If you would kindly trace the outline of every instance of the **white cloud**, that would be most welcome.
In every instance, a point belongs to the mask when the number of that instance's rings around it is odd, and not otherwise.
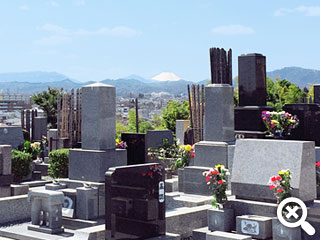
[[[320,6],[312,6],[308,7],[304,6],[298,6],[300,7],[292,8],[282,8],[278,9],[274,12],[274,16],[284,16],[293,13],[300,13],[306,16],[320,16]]]
[[[221,26],[213,28],[212,31],[213,33],[223,35],[244,35],[253,34],[255,31],[250,27],[245,26],[241,25],[224,25],[226,26]]]
[[[85,5],[85,0],[74,0],[74,3],[77,5]]]
[[[59,7],[59,4],[55,1],[51,1],[50,4],[52,7]]]
[[[134,37],[139,33],[135,29],[124,26],[119,26],[112,28],[108,28],[104,27],[96,30],[91,31],[83,29],[80,29],[76,31],[71,31],[63,27],[57,25],[51,24],[46,24],[38,28],[38,30],[45,31],[51,33],[51,36],[42,38],[42,39],[34,41],[35,44],[42,45],[58,45],[67,43],[71,42],[73,38],[79,38],[85,36],[98,36],[119,37]]]
[[[35,41],[33,42],[38,45],[49,46],[54,46],[69,43],[73,40],[69,37],[65,36],[61,36],[53,35],[54,36],[45,37]]]
[[[19,6],[20,10],[27,11],[30,9],[28,5],[24,4],[20,6],[20,8]]]

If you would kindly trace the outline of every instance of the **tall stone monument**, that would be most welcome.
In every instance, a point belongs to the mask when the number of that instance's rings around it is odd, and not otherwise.
[[[228,167],[228,157],[233,149],[232,145],[234,142],[234,114],[233,91],[233,87],[228,84],[211,84],[205,87],[205,103],[204,126],[204,141],[201,141],[195,144],[195,155],[193,164],[194,166],[209,167],[213,167],[218,164],[223,164]]]
[[[257,138],[263,137],[263,132],[265,131],[265,127],[261,119],[261,112],[265,110],[272,110],[271,107],[266,106],[266,98],[267,94],[266,89],[266,57],[261,54],[255,53],[250,54],[245,54],[238,57],[238,71],[239,75],[238,79],[239,93],[239,107],[235,107],[235,130],[254,137]],[[252,134],[252,132],[256,132],[256,134]]]
[[[126,150],[115,148],[115,136],[116,132],[115,127],[116,121],[115,117],[116,95],[115,87],[101,83],[96,83],[82,87],[82,149],[71,149],[69,155],[69,178],[73,180],[79,180],[95,182],[104,182],[104,175],[108,168],[127,164],[126,154]]]

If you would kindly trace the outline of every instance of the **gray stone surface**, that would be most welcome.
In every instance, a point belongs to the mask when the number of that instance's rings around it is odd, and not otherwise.
[[[272,239],[275,240],[302,240],[301,227],[291,228],[289,228],[281,224],[279,220],[277,218],[273,218],[272,221]]]
[[[27,200],[27,195],[19,195],[21,196],[16,196],[4,198],[0,198],[0,226],[6,223],[24,220],[29,220],[31,215],[31,205]]]
[[[212,192],[209,188],[205,180],[205,177],[201,174],[205,171],[207,171],[210,169],[206,167],[188,166],[190,167],[185,167],[183,173],[184,174],[183,179],[183,184],[182,189],[184,193],[191,194],[207,195],[206,196],[212,195]]]
[[[57,182],[59,183],[50,183],[45,185],[45,190],[53,190],[53,191],[61,189],[67,188],[67,185],[65,183],[61,183]]]
[[[170,130],[148,130],[146,136],[146,148],[156,148],[162,145],[163,143],[163,139],[168,139],[169,143],[169,144],[173,144],[173,138],[172,131]]]
[[[196,143],[195,146],[195,154],[193,166],[199,166],[212,168],[216,165],[218,164],[222,164],[226,166],[228,169],[228,144],[225,142],[199,141],[201,142]]]
[[[10,145],[0,145],[0,175],[11,175],[12,171],[12,167],[11,152],[12,149]]]
[[[176,120],[176,139],[179,140],[180,144],[183,145],[184,145],[184,136],[185,132],[190,125],[190,120]]]
[[[231,181],[232,194],[236,195],[237,198],[257,200],[258,201],[276,201],[272,191],[270,191],[268,183],[270,177],[277,175],[279,170],[288,169],[292,172],[291,186],[293,186],[292,195],[304,201],[308,201],[316,199],[316,180],[315,157],[315,147],[314,142],[306,141],[272,140],[250,139],[237,140],[236,145],[232,170]]]
[[[13,126],[1,126],[0,129],[0,145],[10,145],[13,147],[11,148],[16,148],[20,145],[24,143],[24,141],[22,129],[21,127]]]
[[[275,203],[270,203],[258,201],[245,200],[241,199],[232,199],[232,197],[228,197],[228,201],[225,205],[225,207],[232,208],[235,212],[235,216],[248,215],[257,215],[271,217],[276,217],[277,215],[277,206],[279,206]]]
[[[46,190],[33,190],[28,193],[28,199],[31,203],[31,222],[30,229],[37,231],[42,231],[33,226],[43,226],[43,228],[47,228],[49,232],[58,233],[63,231],[62,224],[62,208],[64,200],[64,196],[62,192]]]
[[[234,108],[233,91],[233,87],[227,84],[211,84],[205,87],[205,102],[204,127],[204,140],[208,141],[227,142],[234,141]]]
[[[15,196],[28,194],[29,190],[29,186],[27,185],[15,184],[11,184],[11,196]]]
[[[82,147],[83,149],[98,150],[115,149],[115,127],[116,121],[115,117],[116,105],[115,87],[101,83],[96,83],[82,87]]]
[[[34,131],[32,135],[34,141],[41,141],[43,135],[46,136],[47,134],[47,118],[45,117],[36,117],[34,118],[33,131]]]
[[[214,231],[222,231],[229,232],[235,229],[235,219],[234,210],[225,208],[223,209],[217,209],[213,208],[208,210],[207,215],[208,213],[208,226],[209,230]]]
[[[272,218],[260,216],[252,215],[245,215],[243,216],[237,216],[236,219],[236,229],[237,233],[248,235],[249,235],[256,239],[267,239],[272,237]]]
[[[210,232],[212,232],[207,228],[209,227],[204,227],[202,228],[194,229],[192,232],[192,239],[195,240],[206,240],[206,234]]]
[[[206,238],[206,240],[250,240],[253,239],[249,236],[238,234],[231,233],[219,231],[214,231],[216,232],[207,233]]]
[[[49,129],[47,133],[49,135],[47,136],[48,142],[48,149],[51,150],[49,149],[56,150],[57,148],[58,133],[58,129]],[[50,140],[52,137],[52,147],[50,141]]]
[[[126,156],[126,150],[119,151],[114,149],[106,150],[95,150],[75,149],[71,149],[69,153],[69,178],[75,180],[79,180],[97,182],[105,182],[105,172],[111,167],[122,166],[127,165]]]
[[[94,187],[79,187],[81,188],[77,188],[76,212],[77,218],[85,220],[93,220],[97,219],[98,215],[98,189]]]
[[[171,233],[180,234],[182,238],[184,238],[192,236],[192,231],[195,229],[201,228],[207,226],[207,215],[206,213],[209,208],[211,208],[211,205],[202,205],[204,206],[200,206],[189,208],[190,207],[180,208],[170,211],[166,211],[166,231]]]
[[[231,173],[232,173],[233,161],[234,159],[235,145],[228,145],[228,169],[230,172]]]
[[[178,171],[178,190],[179,192],[183,192],[184,180],[183,182],[184,178],[184,168],[179,168]]]
[[[178,178],[173,178],[171,179],[166,179],[165,182],[165,192],[174,192],[178,191]]]
[[[11,195],[11,190],[10,186],[1,186],[0,189],[0,198],[10,197]]]

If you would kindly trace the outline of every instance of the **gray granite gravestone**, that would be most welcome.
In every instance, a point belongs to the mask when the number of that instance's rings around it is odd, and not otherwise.
[[[173,144],[173,138],[172,131],[170,130],[148,130],[146,136],[146,148],[157,148],[163,144],[163,139],[168,139],[169,144]]]
[[[234,112],[233,91],[233,87],[227,84],[211,84],[205,87],[205,103],[204,126],[204,140],[208,141],[227,142],[234,141]]]
[[[96,83],[82,87],[82,90],[82,144],[82,149],[71,149],[69,153],[69,178],[73,180],[79,180],[97,182],[104,182],[104,173],[111,167],[127,165],[126,150],[122,149],[115,149],[115,87],[101,83]]]
[[[11,126],[1,126],[0,129],[0,145],[10,145],[13,147],[11,148],[16,148],[20,145],[24,143],[24,141],[22,129],[21,127]]]
[[[183,145],[184,143],[184,136],[187,129],[190,125],[190,120],[176,120],[176,137],[178,141],[179,139],[180,144]]]
[[[292,172],[291,186],[293,186],[292,195],[304,201],[310,201],[316,199],[316,180],[315,157],[315,142],[303,141],[273,140],[251,139],[239,139],[236,142],[231,179],[231,186],[232,192],[237,198],[260,201],[275,201],[274,193],[270,189],[268,183],[270,177],[277,175],[279,170],[288,169]]]

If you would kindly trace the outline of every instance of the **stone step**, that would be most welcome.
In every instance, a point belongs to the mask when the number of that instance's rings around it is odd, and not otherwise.
[[[195,229],[192,231],[192,239],[195,240],[206,240],[206,234],[212,232],[207,228],[209,227],[205,227],[201,228]]]
[[[48,184],[53,182],[50,180],[39,180],[37,181],[32,181],[24,182],[20,183],[23,185],[27,185],[30,187],[28,188],[36,187],[45,186],[45,184]]]
[[[251,240],[252,238],[253,237],[249,236],[238,234],[226,232],[216,231],[208,233],[207,232],[206,239],[207,240]]]
[[[168,192],[174,192],[178,191],[178,178],[173,178],[169,179],[166,179],[165,182],[165,191]]]
[[[211,196],[204,196],[200,195],[186,194],[179,192],[169,192],[171,193],[166,193],[166,208],[167,210],[171,210],[176,208],[187,207],[193,207],[205,205],[209,204],[213,201],[213,197]]]

